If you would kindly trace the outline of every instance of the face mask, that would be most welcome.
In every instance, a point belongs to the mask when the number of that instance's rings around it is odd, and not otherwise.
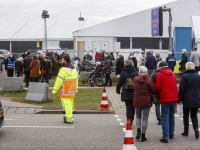
[[[130,58],[133,58],[133,56],[130,56]]]
[[[107,55],[104,56],[107,57]]]
[[[12,55],[9,56],[12,57]]]
[[[181,53],[184,54],[184,52]]]

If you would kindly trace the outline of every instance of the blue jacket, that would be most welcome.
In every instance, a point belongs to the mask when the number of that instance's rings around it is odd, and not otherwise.
[[[195,73],[195,70],[187,70],[182,76],[179,88],[179,102],[183,101],[183,107],[184,109],[195,108],[200,108],[200,76],[199,74]]]
[[[122,73],[121,71],[120,77],[118,81],[116,89],[116,93],[120,93],[121,86],[122,88],[121,97],[121,101],[130,100],[128,101],[133,101],[134,94],[134,90],[126,90],[125,87],[126,81],[128,77],[127,75],[128,73],[129,77],[133,77],[131,78],[134,79],[134,77],[138,76],[138,72],[135,69],[133,65],[125,65],[123,68]],[[127,71],[127,74],[126,73]]]
[[[154,69],[156,65],[156,61],[155,56],[152,55],[154,54],[151,54],[147,55],[147,56],[145,60],[145,65],[147,68],[148,69]]]
[[[175,65],[176,67],[176,59],[171,55],[169,55],[166,59],[167,64],[168,62],[168,66],[173,72],[174,70]]]

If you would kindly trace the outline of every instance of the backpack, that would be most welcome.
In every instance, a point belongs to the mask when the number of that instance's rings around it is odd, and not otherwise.
[[[126,71],[127,77],[128,75],[128,77],[125,84],[125,89],[128,90],[133,90],[134,88],[134,82],[132,78],[131,79],[127,73]],[[134,76],[134,73],[133,74]]]

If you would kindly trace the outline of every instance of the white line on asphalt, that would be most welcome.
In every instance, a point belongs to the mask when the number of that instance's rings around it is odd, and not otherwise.
[[[4,119],[5,121],[14,120],[16,119]]]
[[[182,120],[183,120],[183,118],[179,118]]]
[[[119,118],[116,120],[121,121],[121,119]]]
[[[179,115],[174,115],[177,117],[179,117]]]
[[[126,128],[122,128],[124,132],[126,132]]]
[[[120,125],[126,125],[124,123],[120,122]]]
[[[200,127],[199,130],[200,132]]]
[[[72,128],[76,128],[73,126],[3,126],[1,127],[8,128],[46,128],[53,129],[51,128],[59,129],[63,129]]]
[[[118,115],[114,115],[116,117],[120,117]]]
[[[192,123],[190,122],[188,123],[192,125]]]

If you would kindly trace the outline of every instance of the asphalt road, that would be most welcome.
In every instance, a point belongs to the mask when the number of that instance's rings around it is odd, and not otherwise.
[[[74,115],[74,124],[71,125],[65,124],[62,121],[63,115],[5,115],[6,122],[4,126],[0,129],[0,149],[3,150],[47,150],[45,149],[52,150],[118,150],[122,149],[125,134],[124,129],[126,126],[126,120],[125,115],[116,115],[112,114],[100,115],[81,115]],[[154,113],[151,113],[149,119],[149,123],[147,131],[147,137],[148,141],[144,143],[139,141],[135,140],[135,145],[138,150],[168,150],[177,149],[175,150],[184,149],[196,149],[200,150],[200,140],[195,140],[193,132],[191,124],[189,137],[183,137],[181,134],[183,130],[181,115],[176,117],[176,124],[175,137],[173,140],[169,140],[169,144],[160,143],[159,140],[161,138],[162,134],[161,126],[157,126],[157,121]],[[134,120],[133,131],[134,139],[136,135],[136,129],[135,122]]]

